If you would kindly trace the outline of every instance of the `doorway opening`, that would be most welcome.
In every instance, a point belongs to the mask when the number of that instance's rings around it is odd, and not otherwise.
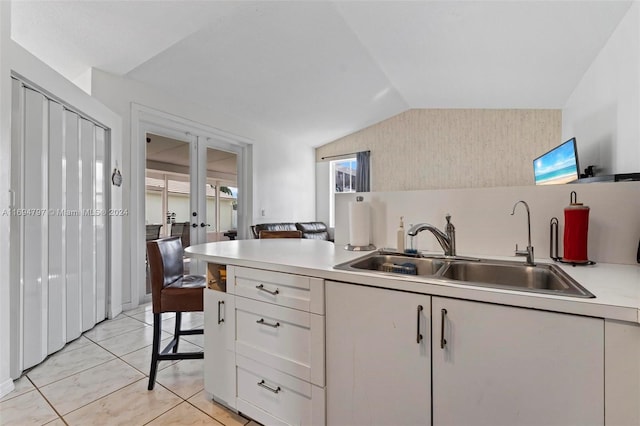
[[[212,242],[235,239],[237,235],[238,219],[237,215],[238,197],[238,159],[236,154],[208,146],[204,147],[205,158],[191,159],[191,153],[203,150],[192,145],[198,143],[208,145],[206,141],[192,140],[180,140],[153,133],[146,133],[145,198],[145,224],[147,241],[168,236],[180,236],[184,248],[197,243]],[[191,267],[189,258],[185,256],[184,263],[185,273],[195,273]],[[146,279],[145,298],[149,297],[151,291],[149,278],[147,269]],[[204,179],[198,179],[200,171],[205,175]]]
[[[209,179],[207,171],[208,157],[215,158],[211,150],[235,154],[236,158],[236,175],[229,181],[236,181],[237,193],[232,193],[237,201],[232,208],[236,211],[237,223],[236,235],[238,239],[246,238],[249,232],[249,222],[253,208],[252,199],[252,140],[177,116],[134,103],[131,112],[131,139],[136,142],[132,148],[132,177],[133,181],[131,189],[130,230],[133,240],[128,248],[130,255],[130,284],[123,292],[123,309],[131,309],[149,300],[146,290],[146,247],[145,238],[147,146],[146,140],[149,134],[176,140],[188,146],[188,155],[183,155],[182,163],[174,167],[173,177],[175,182],[182,182],[174,177],[180,175],[189,176],[189,222],[191,226],[189,232],[190,246],[207,240],[207,230],[215,229],[215,233],[225,233],[226,229],[222,229],[223,223],[218,224],[207,217],[206,194],[206,182],[212,182],[215,187],[216,175]],[[205,274],[204,261],[191,260],[189,270],[191,274]],[[162,224],[165,234],[171,232],[165,217],[151,218],[158,225]],[[216,178],[222,183],[226,182],[223,175]],[[231,183],[216,185],[232,187]],[[221,211],[218,217],[222,219],[224,215]],[[222,196],[216,196],[219,203]],[[212,238],[223,238],[216,235]],[[188,163],[183,160],[188,157]],[[168,204],[166,211],[170,211]]]

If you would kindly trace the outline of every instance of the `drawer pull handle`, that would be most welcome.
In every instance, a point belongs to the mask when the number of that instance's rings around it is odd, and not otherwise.
[[[266,322],[265,322],[264,318],[262,318],[258,320],[257,319],[256,323],[264,325],[275,328],[278,328],[280,325],[279,321],[274,324]]]
[[[272,392],[277,394],[278,393],[282,390],[281,389],[279,386],[275,389],[267,385],[266,385],[264,380],[261,380],[261,381],[257,383],[257,385],[266,389]]]
[[[423,306],[422,305],[418,305],[417,308],[417,334],[416,341],[419,345],[424,336],[420,333],[420,315],[423,310]]]
[[[224,305],[225,302],[223,301],[218,301],[218,324],[220,324],[224,322],[224,318],[221,318],[221,306]]]
[[[445,322],[447,311],[446,309],[441,309],[441,334],[440,345],[441,349],[444,349],[447,343],[446,339],[444,338],[445,328]]]
[[[263,284],[259,284],[261,285],[257,285],[256,287],[258,290],[266,292],[270,294],[275,295],[279,294],[279,290],[277,289],[274,291],[269,290],[265,288]]]

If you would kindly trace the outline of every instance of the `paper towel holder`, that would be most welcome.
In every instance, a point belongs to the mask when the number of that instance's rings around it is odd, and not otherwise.
[[[345,245],[345,250],[352,251],[371,251],[376,250],[376,249],[375,245],[371,244],[359,246],[350,244]],[[361,202],[365,199],[361,196],[357,196],[356,198],[356,202]]]

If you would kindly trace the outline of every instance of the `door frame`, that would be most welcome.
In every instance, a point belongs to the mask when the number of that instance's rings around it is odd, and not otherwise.
[[[145,203],[146,133],[152,133],[186,142],[196,142],[199,137],[208,141],[205,145],[237,154],[238,192],[238,239],[246,238],[252,210],[252,143],[250,139],[151,108],[140,104],[131,103],[131,163],[130,228],[133,239],[130,246],[130,297],[129,301],[123,301],[123,308],[128,309],[135,308],[144,299],[145,271]]]

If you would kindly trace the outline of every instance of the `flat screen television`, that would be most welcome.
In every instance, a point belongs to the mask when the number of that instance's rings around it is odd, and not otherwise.
[[[562,184],[572,182],[579,178],[579,166],[575,138],[572,138],[533,160],[534,176],[536,185]]]

